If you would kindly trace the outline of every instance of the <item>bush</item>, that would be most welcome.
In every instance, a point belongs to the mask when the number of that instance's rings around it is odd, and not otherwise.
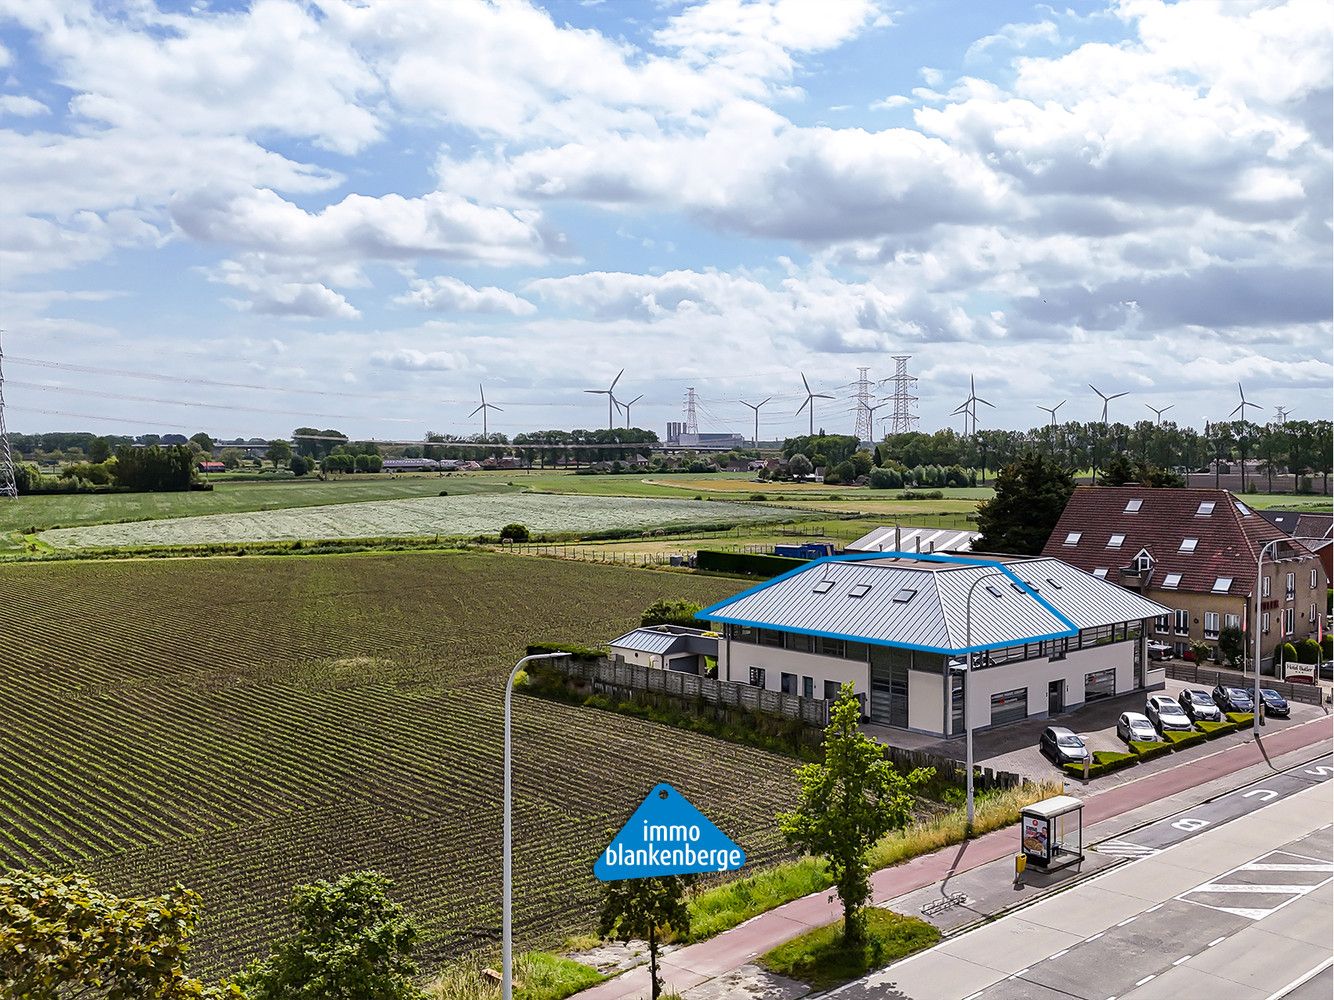
[[[697,569],[770,578],[808,564],[807,560],[759,554],[698,550],[696,563]]]
[[[1164,739],[1175,748],[1180,748],[1205,741],[1206,736],[1203,732],[1191,731],[1174,731],[1168,730],[1163,733]]]
[[[523,524],[514,523],[504,526],[501,530],[499,536],[502,541],[508,541],[522,543],[528,542],[530,537],[529,531]]]
[[[703,624],[696,617],[697,613],[702,610],[702,605],[683,599],[670,599],[662,598],[652,603],[641,615],[641,625],[647,626],[662,625],[670,625],[693,628],[699,627]]]
[[[1312,664],[1319,662],[1321,652],[1320,643],[1313,638],[1307,637],[1300,645],[1297,651],[1301,662],[1303,663]]]
[[[574,659],[585,660],[598,660],[607,654],[604,649],[573,644],[555,643],[535,643],[527,646],[525,655],[533,655],[545,653],[562,652],[569,653]]]
[[[1169,753],[1173,748],[1170,742],[1158,742],[1130,741],[1130,748],[1142,760],[1146,760]]]
[[[873,489],[897,489],[902,487],[903,483],[902,477],[896,470],[887,468],[876,468],[869,473],[869,486]]]
[[[1330,633],[1325,635],[1321,644],[1323,656],[1326,660],[1330,659],[1334,659],[1334,633]]]
[[[1225,714],[1229,720],[1237,724],[1238,728],[1245,728],[1251,726],[1254,721],[1254,713],[1240,713],[1230,712]]]
[[[1278,653],[1280,661],[1284,663],[1291,662],[1298,662],[1298,653],[1296,648],[1292,642],[1285,642],[1279,648]]]
[[[898,494],[896,499],[903,500],[938,500],[944,498],[944,494],[938,490],[927,492],[923,492],[908,490]]]
[[[1240,726],[1234,721],[1215,722],[1202,720],[1195,724],[1205,739],[1212,739],[1238,730]]]
[[[1093,751],[1093,760],[1089,766],[1088,776],[1092,778],[1133,765],[1138,762],[1139,756],[1135,753],[1130,753],[1114,751]],[[1084,774],[1084,767],[1082,763],[1069,762],[1062,765],[1063,769],[1074,776],[1082,778]]]

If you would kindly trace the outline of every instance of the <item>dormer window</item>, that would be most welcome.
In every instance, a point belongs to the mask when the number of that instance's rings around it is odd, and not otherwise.
[[[1124,509],[1124,513],[1134,513],[1139,511],[1142,506],[1142,499],[1130,499],[1127,503]]]
[[[1144,573],[1150,571],[1153,566],[1153,560],[1147,550],[1141,549],[1135,558],[1134,563],[1135,570],[1140,573]]]
[[[1205,501],[1200,503],[1195,516],[1208,516],[1212,514],[1216,505],[1214,501]]]
[[[1064,545],[1069,546],[1073,546],[1078,544],[1082,536],[1082,532],[1069,532],[1065,538]]]
[[[1198,538],[1183,538],[1180,544],[1179,551],[1181,553],[1189,554],[1195,552],[1198,542]]]
[[[1121,547],[1124,541],[1126,536],[1118,533],[1110,536],[1107,547],[1115,549]]]

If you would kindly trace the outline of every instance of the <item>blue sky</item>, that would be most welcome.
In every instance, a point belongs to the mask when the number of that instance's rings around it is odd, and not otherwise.
[[[1170,402],[1182,423],[1227,417],[1243,380],[1249,399],[1311,419],[1331,414],[1331,10],[1315,1],[1053,6],[1027,3],[730,0],[628,3],[361,3],[342,0],[182,3],[0,0],[0,282],[11,428],[280,434],[303,422],[338,427],[358,437],[416,437],[426,430],[474,433],[477,384],[486,384],[493,431],[600,425],[606,410],[583,391],[627,369],[617,395],[637,402],[634,422],[662,431],[693,384],[704,403],[703,429],[750,431],[750,413],[738,400],[773,396],[760,432],[774,437],[802,431],[800,373],[837,397],[816,411],[827,430],[851,431],[856,369],[887,378],[894,354],[912,354],[925,429],[946,423],[974,375],[994,427],[1031,427],[1045,419],[1036,406],[1068,399],[1061,416],[1093,420],[1101,405],[1085,383],[1128,393],[1111,416],[1133,421]]]

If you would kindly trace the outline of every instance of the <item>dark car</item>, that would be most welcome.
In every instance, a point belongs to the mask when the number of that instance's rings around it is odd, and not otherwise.
[[[1215,703],[1225,712],[1248,713],[1253,712],[1255,708],[1250,692],[1242,688],[1220,685],[1213,688],[1212,697]]]
[[[1213,699],[1209,691],[1201,689],[1186,689],[1180,693],[1178,701],[1182,709],[1193,722],[1203,721],[1220,722],[1224,721],[1223,712]]]
[[[1286,699],[1276,691],[1271,689],[1261,689],[1260,693],[1264,708],[1265,716],[1272,717],[1290,718],[1290,706]]]
[[[1082,763],[1090,754],[1082,738],[1068,729],[1061,727],[1047,727],[1042,733],[1039,742],[1039,749],[1049,760],[1058,765],[1070,762]]]

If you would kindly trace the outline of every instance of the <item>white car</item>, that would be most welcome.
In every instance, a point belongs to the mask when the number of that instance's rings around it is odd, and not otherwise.
[[[1170,695],[1152,695],[1146,703],[1146,715],[1160,732],[1169,730],[1192,731],[1194,727],[1190,719],[1180,706]]]
[[[1126,742],[1160,742],[1160,737],[1152,723],[1145,715],[1128,711],[1120,716],[1117,723],[1117,735]]]
[[[1147,645],[1148,655],[1151,660],[1166,660],[1172,658],[1172,647],[1166,643],[1151,641]]]

